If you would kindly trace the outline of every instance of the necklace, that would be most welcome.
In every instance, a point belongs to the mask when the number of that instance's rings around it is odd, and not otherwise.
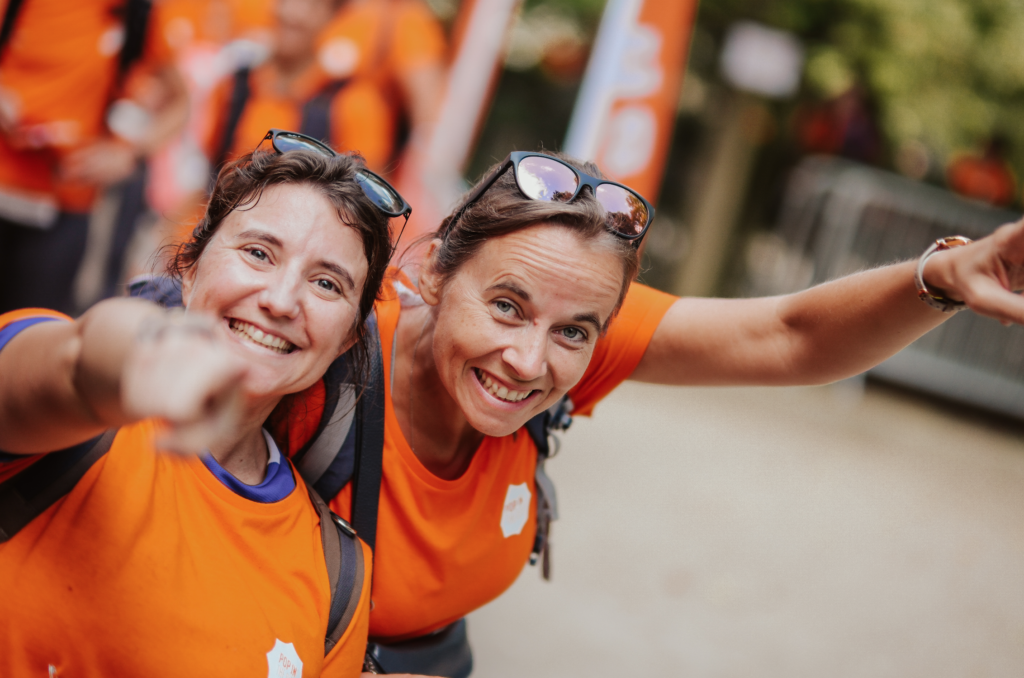
[[[414,442],[415,432],[413,420],[413,405],[414,399],[413,382],[413,378],[416,362],[416,357],[419,344],[425,332],[426,324],[430,317],[430,313],[428,309],[413,350],[408,380],[408,386],[409,404],[408,408],[409,418],[409,446],[415,454],[415,447]]]

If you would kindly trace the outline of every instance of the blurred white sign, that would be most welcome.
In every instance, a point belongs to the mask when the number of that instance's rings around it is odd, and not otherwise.
[[[804,57],[802,45],[792,34],[750,22],[739,22],[731,27],[726,37],[721,58],[721,70],[727,81],[737,89],[772,98],[783,98],[793,95],[799,86]]]

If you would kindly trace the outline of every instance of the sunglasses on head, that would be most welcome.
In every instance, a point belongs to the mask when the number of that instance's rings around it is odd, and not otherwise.
[[[473,204],[512,166],[518,190],[532,200],[569,203],[576,198],[584,186],[589,186],[594,197],[605,211],[607,228],[616,235],[631,241],[638,246],[653,219],[654,210],[648,201],[631,188],[615,182],[597,178],[582,172],[560,159],[541,153],[516,151],[510,154],[471,194],[449,223],[445,236],[449,233],[467,208]]]
[[[412,209],[402,196],[383,178],[368,169],[361,168],[356,171],[355,179],[365,196],[374,204],[376,208],[389,217],[403,216],[405,221],[392,249],[393,254],[408,222]],[[312,152],[331,157],[337,156],[336,152],[326,144],[304,134],[278,129],[270,129],[256,149],[262,148],[266,142],[270,141],[271,147],[278,153],[285,153],[291,151],[303,151]]]

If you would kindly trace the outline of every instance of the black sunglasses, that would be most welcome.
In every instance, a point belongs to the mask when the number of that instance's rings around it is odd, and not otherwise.
[[[384,179],[368,169],[361,168],[356,171],[355,178],[363,193],[381,212],[390,217],[402,216],[405,220],[401,230],[392,247],[393,254],[409,220],[412,208],[400,194]],[[305,151],[333,157],[337,156],[336,152],[326,144],[304,134],[278,129],[270,129],[256,149],[260,148],[269,140],[274,151],[281,153],[292,151]]]
[[[618,236],[631,241],[638,246],[653,219],[654,209],[649,202],[633,189],[616,182],[600,179],[584,173],[560,159],[541,153],[516,151],[510,154],[471,194],[449,222],[445,238],[469,206],[474,203],[512,166],[518,190],[525,196],[534,200],[556,202],[570,202],[576,198],[584,186],[589,186],[595,198],[607,214],[606,224],[611,232]]]

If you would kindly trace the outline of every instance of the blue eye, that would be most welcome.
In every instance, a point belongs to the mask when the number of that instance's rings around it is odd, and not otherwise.
[[[563,336],[572,341],[580,341],[586,339],[585,333],[577,327],[566,327],[561,330]]]
[[[495,303],[496,308],[502,313],[511,313],[514,309],[513,305],[509,302],[504,300],[500,300]]]
[[[337,289],[334,283],[329,280],[323,279],[316,281],[316,284],[322,289],[326,291],[336,291]]]
[[[251,248],[247,250],[253,257],[262,262],[267,261],[268,257],[267,253],[261,249],[257,248]]]

